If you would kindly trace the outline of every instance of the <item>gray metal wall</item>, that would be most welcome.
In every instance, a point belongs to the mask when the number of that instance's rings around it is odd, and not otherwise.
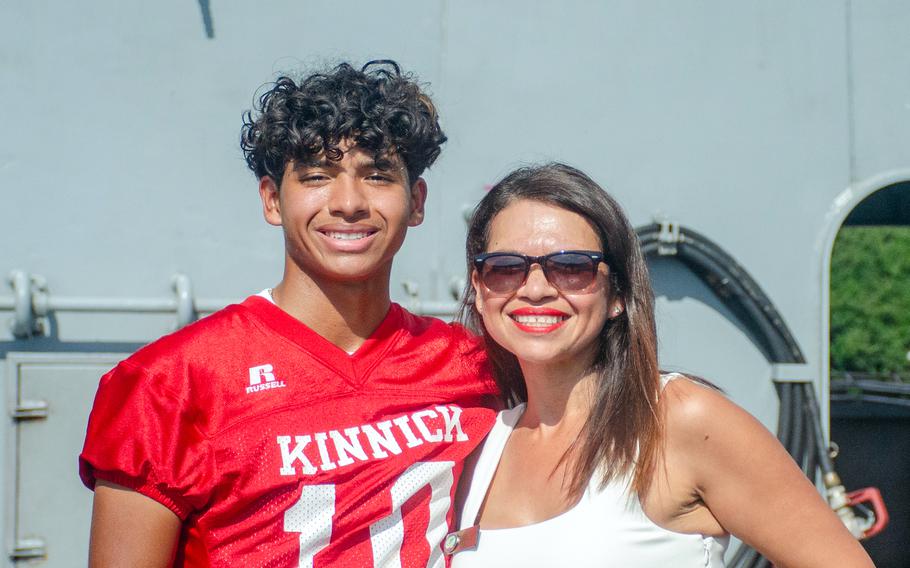
[[[273,285],[281,276],[282,243],[279,231],[262,222],[255,179],[246,169],[237,145],[241,111],[249,108],[257,89],[282,71],[347,59],[394,58],[429,83],[450,140],[428,177],[430,193],[426,223],[412,232],[394,267],[393,296],[407,302],[401,282],[415,283],[420,301],[448,302],[451,283],[462,277],[463,210],[479,200],[485,186],[527,161],[560,160],[582,168],[616,194],[637,226],[660,215],[693,228],[720,244],[750,272],[778,307],[808,357],[808,374],[824,394],[827,374],[827,259],[836,229],[853,204],[882,185],[910,178],[910,3],[895,0],[772,2],[502,1],[321,2],[277,0],[255,3],[179,0],[139,3],[96,0],[80,3],[0,0],[0,193],[0,271],[20,270],[45,277],[51,298],[172,298],[171,279],[178,272],[191,278],[197,303],[217,305]],[[708,376],[773,429],[778,407],[768,363],[704,285],[672,259],[654,262],[663,365]],[[0,355],[18,352],[123,351],[173,329],[175,316],[90,313],[56,313],[52,338],[16,340],[0,325]],[[1,484],[13,488],[15,463],[26,452],[77,452],[49,438],[32,448],[22,444],[32,421],[7,428]],[[8,491],[3,515],[7,547],[29,535],[22,519],[48,505],[17,503]],[[25,390],[16,364],[8,363],[4,377],[9,408]],[[209,6],[215,35],[208,39],[203,23],[203,8]],[[52,403],[49,418],[63,430],[84,427],[55,417]],[[11,308],[12,291],[0,291],[0,305]]]

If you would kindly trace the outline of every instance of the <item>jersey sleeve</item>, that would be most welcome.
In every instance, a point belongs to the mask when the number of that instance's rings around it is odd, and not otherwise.
[[[79,472],[83,483],[92,490],[99,479],[127,487],[160,502],[171,510],[182,520],[209,501],[215,476],[215,465],[210,442],[199,429],[195,419],[198,413],[179,392],[167,386],[167,377],[157,376],[126,361],[102,377],[89,420],[84,448],[79,460]]]

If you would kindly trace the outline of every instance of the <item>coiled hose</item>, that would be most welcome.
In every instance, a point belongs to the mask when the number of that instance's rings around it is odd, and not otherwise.
[[[805,364],[805,359],[799,346],[771,301],[741,265],[721,248],[703,235],[685,227],[657,223],[636,229],[644,256],[671,256],[682,262],[712,290],[750,332],[753,340],[770,363]],[[821,423],[818,404],[813,385],[809,382],[774,382],[780,401],[777,437],[808,477],[814,481],[817,467],[824,477],[835,475]],[[743,543],[732,556],[727,566],[738,568],[763,568],[771,566],[770,562],[751,547]]]

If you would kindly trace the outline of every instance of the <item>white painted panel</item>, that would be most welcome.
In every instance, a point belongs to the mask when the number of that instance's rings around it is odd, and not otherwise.
[[[649,266],[655,284],[657,325],[660,330],[659,345],[660,364],[664,370],[685,372],[700,376],[716,384],[735,402],[756,417],[773,433],[777,430],[779,400],[771,378],[771,366],[736,316],[727,309],[710,289],[680,262],[672,259],[650,259]]]
[[[87,559],[92,493],[79,481],[77,457],[82,447],[89,413],[100,376],[125,356],[115,354],[10,354],[8,361],[9,377],[16,382],[18,400],[40,400],[48,402],[49,418],[18,422],[15,433],[16,465],[15,535],[16,539],[39,538],[46,543],[47,557],[33,565],[51,568],[84,565]]]

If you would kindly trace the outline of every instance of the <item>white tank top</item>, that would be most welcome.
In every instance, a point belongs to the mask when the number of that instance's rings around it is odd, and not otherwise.
[[[556,517],[534,524],[513,528],[480,530],[476,549],[459,551],[452,558],[452,568],[552,567],[695,568],[724,567],[723,555],[730,538],[678,533],[659,527],[645,515],[635,494],[630,492],[626,481],[611,482],[601,491],[595,482],[590,483],[578,504]],[[464,506],[460,529],[468,528],[474,523],[508,438],[525,409],[524,404],[500,413],[482,448]]]

